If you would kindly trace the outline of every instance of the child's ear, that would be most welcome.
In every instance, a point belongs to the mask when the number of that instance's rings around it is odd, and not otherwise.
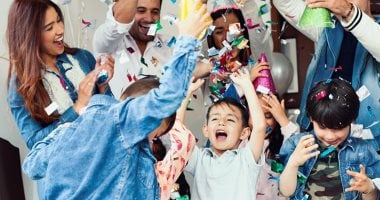
[[[209,138],[209,137],[208,134],[209,136],[208,128],[207,124],[204,124],[202,128],[203,135],[207,138]]]
[[[250,136],[251,132],[251,131],[250,127],[247,127],[243,128],[243,129],[240,136],[240,140],[244,140],[248,138]]]

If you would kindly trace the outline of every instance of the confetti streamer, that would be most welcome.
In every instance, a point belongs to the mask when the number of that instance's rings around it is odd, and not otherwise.
[[[246,25],[248,29],[253,29],[260,26],[260,24],[253,24],[253,22],[251,18],[248,18],[246,21]]]

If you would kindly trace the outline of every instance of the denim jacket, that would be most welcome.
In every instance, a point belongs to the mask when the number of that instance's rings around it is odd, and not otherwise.
[[[355,90],[357,90],[364,85],[370,93],[369,96],[360,102],[360,107],[359,114],[355,122],[358,124],[363,124],[363,128],[369,128],[374,136],[374,140],[369,140],[376,150],[380,150],[380,123],[376,123],[380,121],[380,63],[376,61],[374,57],[368,52],[360,42],[358,42],[355,53],[352,77],[352,85]],[[305,112],[307,96],[309,92],[316,82],[328,79],[332,76],[333,71],[328,68],[336,65],[342,43],[344,30],[341,24],[337,22],[335,28],[325,28],[320,36],[315,55],[310,64],[307,72],[301,100],[300,110],[302,111],[297,120],[301,127],[307,129],[310,127],[310,121]],[[380,18],[377,18],[377,23],[380,23]]]
[[[28,148],[32,148],[33,145],[44,138],[59,125],[67,122],[71,122],[75,120],[78,116],[72,106],[64,112],[57,121],[47,125],[41,123],[32,118],[30,112],[25,107],[24,99],[20,95],[17,90],[18,86],[15,75],[13,75],[10,82],[9,86],[8,95],[8,103],[10,107],[11,112],[14,118],[24,140]],[[72,56],[77,60],[84,74],[87,74],[92,71],[95,67],[96,62],[92,54],[87,51],[82,49],[78,49]],[[62,75],[66,72],[62,64],[63,63],[71,63],[68,58],[66,53],[58,55],[56,64]],[[72,84],[68,84],[67,89],[73,102],[77,101],[78,95],[76,90]],[[66,83],[72,83],[66,76],[62,76]],[[111,91],[108,88],[105,94],[112,95]],[[96,90],[95,93],[99,93]]]
[[[373,148],[368,142],[359,138],[355,138],[349,136],[344,143],[341,149],[339,149],[338,154],[339,172],[343,190],[350,187],[349,182],[351,178],[346,172],[346,170],[358,171],[360,164],[364,165],[367,176],[372,179],[376,177],[380,177],[380,157]],[[282,146],[280,152],[280,157],[284,164],[288,163],[289,158],[294,151],[301,137],[310,133],[305,132],[293,136],[286,140]],[[311,171],[317,160],[317,157],[313,157],[307,160],[303,166],[299,167],[298,171],[305,175],[308,178],[311,172]],[[302,200],[303,196],[303,192],[305,188],[305,184],[297,182],[297,187],[295,193],[291,197],[291,199]],[[358,192],[344,192],[344,199],[349,200],[357,199],[361,199],[361,194]],[[310,132],[315,136],[314,131]]]
[[[91,99],[87,110],[73,122],[68,125],[58,128],[43,140],[35,144],[23,163],[23,172],[33,179],[41,179],[45,185],[45,199],[125,199],[150,200],[159,199],[159,189],[154,168],[155,159],[151,151],[147,137],[160,124],[162,119],[167,117],[174,113],[179,107],[186,94],[187,89],[199,52],[194,50],[199,42],[193,37],[182,36],[178,39],[174,53],[174,58],[167,66],[165,73],[160,81],[160,87],[152,90],[146,95],[135,98],[129,98],[120,103],[111,97],[104,95],[94,95]]]

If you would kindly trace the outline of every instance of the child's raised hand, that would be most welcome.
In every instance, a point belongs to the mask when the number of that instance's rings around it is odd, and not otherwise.
[[[246,88],[251,88],[252,86],[252,84],[249,73],[246,69],[240,69],[235,72],[233,72],[230,76],[231,80],[239,87],[244,90]]]
[[[190,35],[196,37],[207,27],[212,24],[212,20],[210,20],[210,16],[208,12],[207,11],[206,6],[205,4],[201,4],[200,8],[197,9],[198,6],[200,2],[197,0],[192,7],[191,11],[188,13],[192,13],[183,21],[180,21],[178,24],[179,35]]]
[[[368,178],[365,172],[365,167],[362,165],[360,165],[360,172],[358,172],[347,170],[346,173],[352,177],[349,183],[350,185],[350,187],[345,189],[346,192],[352,191],[356,191],[367,194],[371,192],[375,189],[371,179]]]
[[[190,81],[190,84],[188,89],[187,96],[190,97],[196,90],[202,86],[205,81],[203,80],[205,79],[200,79],[200,78],[195,81],[194,82],[195,78],[196,77],[192,77]]]
[[[250,75],[251,80],[253,81],[258,77],[266,77],[269,75],[261,74],[260,71],[266,69],[270,69],[268,63],[266,62],[257,62],[251,70]]]
[[[279,101],[275,95],[271,94],[265,95],[265,93],[262,97],[262,99],[268,104],[262,104],[262,107],[266,109],[270,112],[278,123],[279,123],[281,127],[286,126],[289,122],[289,120],[285,112],[285,104],[284,100]]]
[[[309,159],[316,156],[321,152],[317,151],[314,151],[318,149],[318,144],[314,143],[315,139],[313,135],[309,134],[308,134],[301,137],[296,148],[290,157],[287,165],[291,165],[294,167],[298,167],[302,165]]]

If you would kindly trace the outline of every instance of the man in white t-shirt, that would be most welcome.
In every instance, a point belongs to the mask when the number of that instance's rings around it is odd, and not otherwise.
[[[93,45],[95,53],[102,53],[106,52],[112,54],[115,58],[115,70],[113,78],[109,83],[112,91],[116,98],[119,98],[122,91],[133,82],[138,79],[148,75],[161,76],[163,71],[162,67],[170,58],[172,53],[170,39],[165,38],[156,33],[156,27],[160,19],[160,15],[162,0],[120,0],[115,3],[111,4],[107,13],[105,23],[99,26],[95,33],[93,40]]]

